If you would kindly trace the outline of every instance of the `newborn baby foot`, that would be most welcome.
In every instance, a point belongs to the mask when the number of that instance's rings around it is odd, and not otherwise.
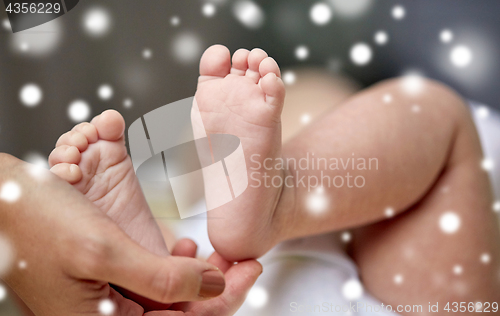
[[[245,156],[249,185],[244,193],[229,203],[210,211],[208,226],[209,237],[216,251],[230,261],[259,257],[276,244],[278,236],[276,229],[271,229],[273,216],[281,188],[273,186],[264,187],[264,173],[271,177],[280,176],[282,171],[277,169],[267,170],[263,168],[263,161],[270,158],[274,161],[270,165],[275,165],[275,158],[281,157],[281,123],[280,118],[285,96],[285,88],[280,76],[280,70],[276,62],[260,49],[250,51],[243,49],[236,51],[231,60],[229,49],[218,44],[207,49],[200,61],[200,74],[196,96],[196,100],[207,135],[214,134],[232,134],[240,138]]]
[[[49,162],[52,172],[71,184],[82,193],[120,226],[131,238],[150,251],[158,255],[165,256],[169,255],[160,230],[152,216],[136,176],[125,146],[124,134],[125,124],[123,117],[116,111],[108,110],[97,116],[89,123],[82,123],[76,126],[69,132],[62,135],[56,143],[56,147],[49,156]]]

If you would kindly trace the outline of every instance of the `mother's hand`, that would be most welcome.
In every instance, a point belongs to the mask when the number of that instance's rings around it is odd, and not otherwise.
[[[226,286],[224,292],[219,296],[209,300],[198,302],[179,303],[171,306],[169,311],[155,311],[147,313],[143,316],[229,316],[234,314],[244,302],[247,293],[253,285],[262,271],[262,266],[255,260],[249,260],[235,264],[224,259],[219,254],[214,253],[207,261],[215,265],[225,273],[226,281]],[[173,252],[174,256],[196,257],[196,244],[188,239],[181,239],[175,246]]]
[[[39,171],[34,176],[30,170],[32,166],[8,155],[0,154],[0,186],[9,181],[19,186],[22,195],[16,200],[0,199],[0,233],[9,240],[15,253],[16,260],[23,260],[28,264],[26,269],[13,268],[2,277],[36,315],[99,315],[99,307],[104,300],[110,299],[116,309],[114,315],[143,315],[143,310],[139,305],[124,298],[110,287],[108,282],[130,290],[153,300],[165,303],[185,301],[199,301],[220,294],[224,289],[224,279],[213,264],[221,264],[220,260],[212,259],[210,263],[192,258],[173,256],[163,258],[152,254],[130,239],[120,228],[70,185],[45,170]],[[227,271],[231,286],[250,288],[260,271],[257,263],[251,262],[234,266]],[[205,315],[210,301],[200,302],[196,315]],[[219,300],[219,304],[232,304],[233,294],[229,288],[228,302]],[[239,273],[242,279],[238,281],[233,276]],[[216,312],[209,315],[224,315]],[[243,299],[244,292],[238,302]]]

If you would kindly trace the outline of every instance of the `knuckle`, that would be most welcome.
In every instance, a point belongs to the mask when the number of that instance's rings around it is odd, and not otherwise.
[[[159,294],[159,298],[162,303],[169,303],[178,301],[182,294],[180,290],[182,289],[182,276],[178,273],[173,273],[177,270],[171,265],[166,265],[168,264],[162,266],[154,276],[151,284],[153,288]]]

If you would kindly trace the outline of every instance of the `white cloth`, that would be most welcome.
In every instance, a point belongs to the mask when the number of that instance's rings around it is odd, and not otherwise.
[[[356,293],[359,288],[359,279],[356,265],[343,251],[339,245],[339,236],[335,234],[322,235],[284,242],[275,248],[259,260],[264,266],[264,271],[249,294],[248,298],[242,307],[235,315],[240,316],[251,316],[320,315],[324,314],[373,316],[378,315],[398,315],[397,313],[384,311],[376,312],[382,304],[365,291]],[[493,164],[499,166],[491,171],[491,177],[497,197],[500,198],[500,114],[488,108],[475,103],[471,103],[471,110],[476,123],[486,157],[492,160]],[[177,237],[189,237],[199,244],[199,254],[204,257],[208,257],[213,251],[207,235],[206,221],[206,214],[202,214],[179,222],[172,228]],[[353,310],[351,302],[359,302],[366,305]],[[355,294],[362,294],[356,299],[349,300],[346,296],[351,297],[358,296]],[[201,203],[197,207],[202,208],[205,206]]]

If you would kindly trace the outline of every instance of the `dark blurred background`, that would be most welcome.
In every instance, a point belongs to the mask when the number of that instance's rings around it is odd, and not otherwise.
[[[30,30],[13,34],[4,11],[0,15],[0,150],[34,162],[41,162],[51,151],[58,137],[79,121],[86,120],[106,109],[113,108],[123,113],[128,124],[149,111],[166,104],[195,94],[198,61],[204,49],[215,43],[224,44],[231,49],[261,47],[274,57],[285,71],[295,67],[312,66],[351,76],[363,85],[369,85],[386,78],[414,72],[443,81],[467,97],[500,109],[500,66],[498,61],[500,40],[500,0],[421,0],[417,1],[369,0],[333,0],[311,1],[300,0],[254,1],[147,0],[137,1],[110,0],[102,1],[84,0],[74,9],[58,19]],[[293,73],[289,71],[287,81],[293,81]]]

